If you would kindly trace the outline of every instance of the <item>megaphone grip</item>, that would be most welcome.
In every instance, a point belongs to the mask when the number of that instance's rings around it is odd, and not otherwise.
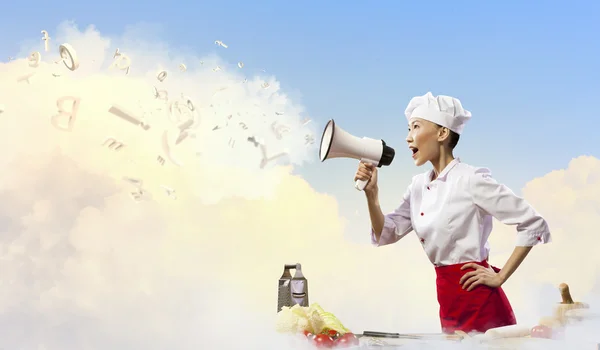
[[[368,184],[369,180],[356,180],[355,184],[355,188],[359,191],[363,191],[367,184]],[[377,165],[377,162],[365,158],[361,158],[360,162],[366,163],[370,163],[374,165]]]
[[[357,180],[355,184],[355,188],[359,191],[363,191],[367,184],[368,184],[368,180]]]

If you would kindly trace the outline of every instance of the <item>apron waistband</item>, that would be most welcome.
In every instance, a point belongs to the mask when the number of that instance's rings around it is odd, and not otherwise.
[[[441,266],[436,266],[435,268],[436,274],[440,275],[441,274],[453,274],[457,273],[466,272],[468,271],[462,270],[461,271],[462,266],[463,266],[469,263],[474,263],[481,266],[488,268],[490,266],[487,260],[488,259],[478,262],[474,261],[461,263],[457,264]]]

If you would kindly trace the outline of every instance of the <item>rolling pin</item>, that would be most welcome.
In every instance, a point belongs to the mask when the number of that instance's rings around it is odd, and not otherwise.
[[[565,283],[561,283],[559,286],[559,290],[562,298],[562,302],[557,305],[555,309],[555,319],[562,325],[566,325],[567,321],[566,313],[571,310],[582,309],[588,309],[590,305],[580,302],[574,302],[570,293],[569,286]]]
[[[526,337],[530,335],[531,331],[530,327],[523,326],[519,325],[509,325],[511,326],[506,326],[494,328],[490,329],[485,332],[485,340],[491,340],[505,338],[513,338]]]

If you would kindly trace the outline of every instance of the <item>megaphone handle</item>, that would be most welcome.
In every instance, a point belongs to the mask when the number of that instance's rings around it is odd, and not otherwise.
[[[355,184],[355,188],[359,191],[363,191],[367,184],[368,184],[368,180],[357,180]]]
[[[355,184],[355,188],[359,191],[363,191],[369,181],[359,180],[357,180]],[[363,158],[359,161],[366,163],[370,163],[377,164],[371,160]]]

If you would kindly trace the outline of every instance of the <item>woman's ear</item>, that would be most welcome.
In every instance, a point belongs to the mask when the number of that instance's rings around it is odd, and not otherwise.
[[[443,142],[448,139],[450,135],[450,131],[449,129],[445,127],[441,127],[438,131],[438,140],[439,142]]]

